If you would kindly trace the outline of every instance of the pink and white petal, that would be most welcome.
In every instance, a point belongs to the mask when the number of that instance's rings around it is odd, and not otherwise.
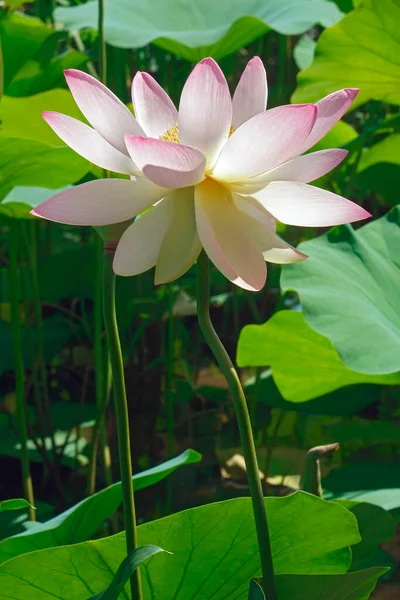
[[[76,152],[92,163],[104,169],[118,173],[134,175],[139,173],[139,170],[133,162],[130,157],[122,153],[109,143],[95,130],[80,121],[66,115],[54,112],[44,112],[42,115],[44,119],[59,137],[64,142]]]
[[[256,201],[251,197],[246,197],[233,194],[232,197],[234,203],[244,214],[242,218],[242,227],[251,232],[252,237],[261,250],[266,261],[278,264],[288,264],[304,260],[307,256],[296,249],[276,235],[275,231],[276,227],[275,219]]]
[[[210,259],[226,278],[242,288],[253,291],[259,291],[264,286],[266,279],[266,265],[259,247],[253,239],[252,232],[243,227],[243,214],[231,203],[229,190],[211,180],[207,179],[195,188],[195,205],[197,229],[201,243]]]
[[[313,126],[317,115],[317,109],[314,104],[303,105],[290,105],[278,107],[259,114],[247,121],[237,129],[227,141],[221,153],[213,172],[213,177],[222,181],[241,183],[248,183],[248,179],[273,168],[292,158],[300,153],[300,149]]]
[[[236,208],[252,219],[260,222],[264,226],[274,232],[276,231],[276,223],[274,218],[260,203],[251,196],[244,196],[237,193],[232,193],[231,199]]]
[[[178,112],[168,95],[152,76],[146,73],[138,72],[135,76],[132,83],[132,99],[135,115],[138,122],[143,129],[147,136],[158,138],[169,129],[178,124]]]
[[[119,179],[99,179],[76,186],[59,193],[35,208],[30,214],[60,223],[83,226],[97,226],[108,225],[129,220],[165,196],[165,190],[144,180],[135,181]]]
[[[150,269],[156,265],[161,245],[167,230],[170,225],[174,214],[173,203],[168,195],[150,210],[139,217],[123,234],[118,244],[115,254],[113,265],[114,270],[117,275],[124,276],[133,276],[144,272]]]
[[[274,181],[269,184],[260,192],[254,194],[254,198],[260,202],[277,220],[289,225],[316,227],[326,227],[353,222],[365,219],[371,216],[364,208],[336,194],[299,182],[280,182]]]
[[[194,185],[204,178],[205,158],[203,154],[195,148],[181,144],[159,140],[152,138],[146,138],[135,136],[125,136],[125,140],[128,151],[133,160],[150,180],[159,185],[168,188],[179,188]]]
[[[178,123],[181,142],[197,148],[203,152],[207,159],[207,168],[212,168],[229,134],[232,120],[232,102],[227,82],[220,68],[212,58],[206,58],[197,64],[185,83],[180,99]]]
[[[358,89],[346,88],[330,94],[316,103],[318,110],[318,117],[313,128],[305,142],[301,151],[302,153],[313,147],[316,143],[326,135],[341,118],[345,113],[357,95],[359,91]]]
[[[130,111],[107,87],[93,77],[78,70],[73,69],[69,69],[64,72],[67,83],[72,94],[78,106],[82,113],[89,122],[98,132],[107,141],[117,149],[126,154],[126,150],[124,139],[124,134],[144,135],[143,131]]]
[[[202,248],[197,231],[194,206],[194,187],[176,190],[169,196],[173,202],[173,208],[174,214],[170,225],[161,244],[157,261],[155,276],[155,284],[162,284],[175,280],[185,273],[194,263],[197,259]]]
[[[253,178],[251,181],[255,184],[259,182],[266,184],[272,181],[290,181],[307,183],[311,182],[324,175],[336,167],[348,155],[348,151],[343,149],[328,149],[296,157],[269,171]]]
[[[260,58],[255,55],[248,63],[240,79],[233,96],[232,103],[232,126],[236,129],[245,122],[259,113],[265,111],[267,102],[268,93],[266,72],[263,64]]]

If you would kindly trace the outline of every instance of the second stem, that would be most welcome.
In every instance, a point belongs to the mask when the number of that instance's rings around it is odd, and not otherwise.
[[[110,249],[105,245],[104,254],[103,277],[103,303],[104,321],[109,351],[113,384],[113,391],[117,424],[119,459],[123,498],[123,507],[127,550],[128,556],[137,546],[136,516],[132,475],[129,421],[125,382],[123,359],[116,317],[115,292],[116,277],[112,266],[114,253],[114,249]],[[142,593],[139,569],[136,569],[130,580],[132,600],[142,600]]]
[[[266,512],[254,442],[251,424],[246,399],[239,377],[227,352],[216,332],[211,321],[209,310],[209,271],[208,258],[203,250],[197,261],[198,276],[197,281],[197,310],[200,327],[206,340],[216,359],[227,382],[234,404],[246,467],[256,527],[261,566],[263,578],[263,586],[267,600],[279,600],[276,588],[271,546]]]

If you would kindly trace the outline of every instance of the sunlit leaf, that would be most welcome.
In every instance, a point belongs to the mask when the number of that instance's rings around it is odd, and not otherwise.
[[[48,548],[60,545],[73,544],[89,539],[104,522],[108,518],[118,509],[122,501],[122,494],[121,483],[119,482],[86,498],[76,505],[47,522],[42,524],[37,524],[24,533],[0,542],[0,563],[12,557],[26,553],[38,548]],[[174,458],[148,470],[133,476],[134,486],[137,491],[155,484],[174,472],[179,467],[197,462],[202,458],[195,450],[187,450]]]
[[[329,93],[344,87],[359,87],[360,92],[352,107],[362,104],[371,99],[380,100],[396,105],[400,104],[400,65],[396,58],[400,53],[400,30],[398,26],[400,19],[400,0],[363,0],[359,7],[334,26],[325,30],[318,40],[313,64],[298,75],[298,86],[292,98],[295,103],[315,101]]]
[[[301,34],[318,23],[326,27],[339,21],[342,15],[334,3],[323,0],[282,0],[278,3],[274,0],[249,0],[245,3],[233,3],[228,0],[189,0],[183,4],[176,0],[159,0],[146,4],[138,0],[106,0],[105,13],[105,26],[106,40],[110,45],[123,48],[140,48],[151,42],[168,51],[194,62],[208,56],[219,59],[234,52],[262,35],[270,29],[289,35]],[[87,27],[97,28],[97,3],[92,1],[73,7],[56,9],[55,14],[56,21],[68,29],[76,30]]]
[[[400,384],[400,373],[387,375],[369,375],[352,371],[344,364],[330,341],[309,327],[300,312],[284,310],[277,313],[263,325],[247,325],[242,329],[239,339],[237,355],[238,366],[263,366],[270,365],[276,385],[284,398],[293,402],[304,402],[345,386],[363,383],[390,384]],[[311,256],[307,261],[313,261]],[[325,271],[325,285],[327,280]]]
[[[138,545],[152,544],[166,548],[173,553],[172,557],[162,553],[141,567],[144,597],[166,597],[166,586],[170,597],[182,600],[198,596],[205,599],[218,598],[247,599],[250,578],[261,575],[255,529],[250,497],[233,500],[194,508],[138,526]],[[288,497],[266,499],[275,569],[277,573],[343,573],[347,571],[351,558],[347,546],[360,541],[355,516],[336,503],[328,503],[302,491]],[[30,553],[7,562],[0,569],[0,590],[15,600],[25,600],[29,589],[29,600],[49,600],[56,595],[64,600],[74,600],[96,594],[108,586],[126,554],[124,533],[112,537],[70,546]]]
[[[34,186],[57,189],[79,181],[90,169],[90,163],[65,146],[55,147],[37,141],[26,139],[0,137],[0,198],[4,198],[15,186]]]
[[[342,360],[349,369],[366,374],[388,374],[400,371],[400,312],[398,304],[398,285],[400,278],[400,207],[395,207],[385,216],[367,224],[355,231],[350,225],[334,229],[322,236],[299,245],[299,249],[309,255],[309,259],[297,264],[284,266],[281,283],[283,290],[293,289],[299,294],[305,319],[315,331],[330,339]]]

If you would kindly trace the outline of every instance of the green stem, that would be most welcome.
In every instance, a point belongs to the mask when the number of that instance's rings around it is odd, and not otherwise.
[[[28,442],[25,401],[24,384],[25,374],[21,341],[20,318],[19,312],[20,308],[19,294],[18,267],[19,237],[20,233],[18,224],[15,220],[10,227],[9,274],[11,316],[13,349],[15,365],[16,389],[16,407],[19,435],[19,439],[21,446],[21,465],[24,496],[31,506],[28,511],[30,521],[35,521],[34,498],[27,443]]]
[[[123,359],[117,324],[115,302],[115,289],[116,277],[113,271],[113,258],[115,249],[105,245],[104,250],[103,277],[103,301],[104,321],[109,351],[112,375],[118,437],[119,459],[123,498],[124,521],[126,532],[127,555],[131,553],[137,546],[136,518],[132,477],[129,420],[125,383]],[[142,595],[139,568],[131,576],[131,590],[132,600],[142,600]]]
[[[263,585],[267,600],[278,600],[275,579],[268,525],[257,460],[251,424],[246,400],[240,380],[231,360],[216,332],[211,321],[209,310],[209,268],[207,255],[202,251],[197,262],[198,275],[197,292],[197,306],[198,318],[201,330],[217,361],[226,380],[233,399],[247,472],[257,533],[258,542],[263,581]]]

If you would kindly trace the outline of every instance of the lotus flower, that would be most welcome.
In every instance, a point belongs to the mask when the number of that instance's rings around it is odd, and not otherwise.
[[[328,172],[343,160],[347,152],[341,149],[326,150],[302,155],[324,136],[343,115],[357,94],[356,89],[344,89],[329,95],[315,104],[288,105],[266,110],[267,92],[266,72],[260,59],[255,57],[248,63],[232,98],[223,72],[211,58],[204,59],[194,68],[183,88],[178,112],[168,95],[148,73],[137,73],[132,83],[132,99],[136,117],[103,85],[85,73],[75,70],[65,71],[67,83],[79,108],[92,127],[65,115],[49,112],[42,116],[66,144],[91,162],[110,171],[129,175],[130,179],[102,179],[82,184],[59,194],[34,209],[33,214],[58,222],[77,225],[110,225],[138,217],[123,233],[115,253],[114,269],[117,274],[127,276],[138,274],[156,266],[155,283],[163,283],[176,279],[191,267],[203,247],[213,263],[229,280],[246,289],[260,291],[266,280],[266,261],[283,264],[300,261],[307,257],[275,235],[275,219],[289,225],[323,227],[357,221],[370,216],[363,208],[333,193],[307,184]]]

